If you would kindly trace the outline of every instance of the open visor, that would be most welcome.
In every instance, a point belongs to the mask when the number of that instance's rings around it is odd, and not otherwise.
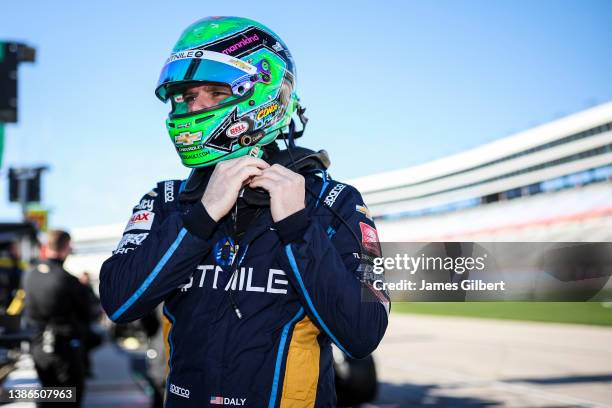
[[[233,96],[240,97],[247,93],[259,79],[258,68],[239,59],[220,53],[195,49],[176,52],[169,57],[161,72],[156,90],[157,97],[164,102],[169,99],[173,86],[186,82],[193,82],[200,81],[226,84],[231,87]]]

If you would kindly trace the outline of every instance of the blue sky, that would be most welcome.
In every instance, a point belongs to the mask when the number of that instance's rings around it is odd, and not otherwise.
[[[185,177],[189,171],[181,166],[163,126],[167,110],[152,94],[162,65],[183,28],[206,15],[239,15],[259,20],[277,32],[289,46],[297,63],[299,90],[310,120],[302,145],[331,152],[333,177],[345,179],[404,167],[452,154],[612,99],[611,2],[575,0],[535,1],[309,1],[303,2],[189,1],[18,1],[2,5],[0,40],[15,39],[38,48],[37,62],[20,67],[20,124],[7,125],[0,196],[0,220],[18,219],[19,207],[8,203],[5,173],[8,166],[48,163],[52,170],[45,176],[44,205],[51,210],[51,226],[68,228],[126,221],[134,204],[159,180]]]

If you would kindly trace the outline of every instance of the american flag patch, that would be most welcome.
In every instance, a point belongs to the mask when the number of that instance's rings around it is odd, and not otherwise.
[[[211,396],[210,399],[210,404],[223,405],[223,397],[217,396]]]

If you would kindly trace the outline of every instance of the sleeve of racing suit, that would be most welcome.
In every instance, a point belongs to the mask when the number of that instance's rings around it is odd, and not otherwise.
[[[326,230],[317,222],[311,222],[304,210],[280,221],[276,226],[284,246],[279,260],[287,272],[288,278],[297,291],[306,312],[342,351],[354,358],[363,358],[376,349],[386,330],[390,305],[388,293],[376,290],[372,285],[373,279],[371,264],[373,258],[380,255],[380,247],[375,227],[358,191],[349,186],[347,197],[337,201],[342,203],[336,211],[343,217],[351,228],[352,232],[341,222],[337,232]],[[377,279],[382,279],[382,275],[377,275]],[[356,239],[353,233],[359,238],[361,243]],[[322,207],[318,211],[326,211]]]
[[[169,294],[190,277],[199,262],[211,249],[209,239],[216,227],[216,222],[210,217],[201,203],[194,204],[183,211],[164,211],[165,205],[164,194],[157,194],[155,189],[143,197],[139,204],[135,207],[119,244],[111,257],[103,263],[100,274],[100,295],[102,306],[111,319],[116,322],[129,322],[140,318],[153,309]]]

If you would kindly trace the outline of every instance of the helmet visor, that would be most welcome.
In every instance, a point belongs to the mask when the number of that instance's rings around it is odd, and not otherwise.
[[[247,93],[258,79],[258,68],[239,59],[217,52],[198,50],[185,50],[171,55],[161,72],[156,90],[156,94],[162,101],[166,102],[170,96],[170,88],[185,82],[197,82],[202,81],[228,85],[231,89],[233,95],[239,97]]]

